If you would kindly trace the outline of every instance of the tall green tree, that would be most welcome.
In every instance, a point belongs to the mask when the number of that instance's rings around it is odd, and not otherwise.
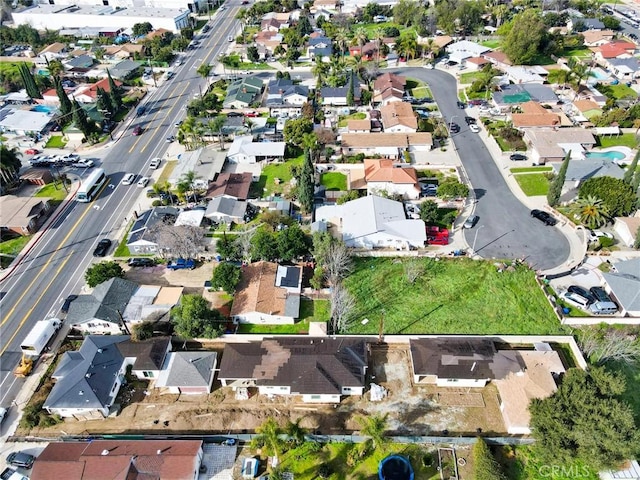
[[[473,447],[473,458],[474,480],[504,480],[506,478],[501,470],[499,463],[497,462],[485,441],[480,437],[478,437]]]
[[[549,188],[547,195],[547,200],[550,206],[554,207],[558,205],[562,192],[563,187],[566,179],[566,174],[570,160],[571,152],[570,150],[565,156],[562,164],[557,176],[553,180]]]
[[[388,413],[383,415],[374,415],[357,417],[356,419],[361,428],[361,435],[369,438],[368,440],[370,441],[374,449],[383,448],[389,443],[389,439],[386,435]]]
[[[351,72],[348,85],[348,89],[346,97],[347,105],[350,106],[354,106],[355,104],[355,87],[354,74],[355,73]]]
[[[8,188],[18,184],[19,182],[19,171],[21,167],[21,162],[19,158],[21,154],[17,148],[8,148],[4,145],[0,145],[0,191],[5,192]]]
[[[298,184],[298,198],[302,211],[307,214],[311,212],[313,208],[314,183],[315,175],[312,160],[312,153],[310,149],[305,149],[303,166]]]
[[[284,433],[283,429],[273,417],[269,417],[261,426],[256,429],[257,435],[252,438],[251,443],[251,447],[255,449],[261,449],[266,455],[278,458],[284,449],[284,441],[281,437]]]
[[[606,176],[602,177],[594,177],[587,180],[579,187],[579,198],[585,198],[591,196],[600,199],[609,211],[610,217],[625,216],[630,214],[636,207],[637,195],[632,186],[627,184],[621,179]]]
[[[104,262],[95,263],[85,271],[85,280],[88,286],[92,288],[112,278],[124,278],[124,271],[120,265],[114,261],[102,261]]]
[[[60,78],[54,76],[53,80],[56,91],[60,104],[59,111],[66,124],[70,119],[68,116],[72,111],[72,103],[62,85]]]
[[[95,128],[95,124],[89,119],[85,111],[76,100],[73,100],[72,105],[73,111],[72,115],[74,124],[82,133],[88,139],[90,135],[94,132]]]
[[[278,255],[278,259],[284,261],[291,261],[305,254],[309,253],[310,239],[300,227],[298,224],[293,224],[276,233],[276,244]]]
[[[120,87],[117,86],[114,80],[111,75],[110,71],[107,68],[107,72],[109,91],[109,95],[111,99],[111,103],[113,107],[114,112],[118,112],[122,107],[123,102],[122,99],[122,93]]]
[[[514,16],[513,20],[509,22],[510,27],[502,43],[502,47],[503,51],[515,65],[526,65],[531,64],[542,49],[546,35],[546,28],[538,10],[530,8]]]
[[[624,461],[637,455],[640,442],[640,435],[636,425],[631,407],[619,398],[626,390],[625,378],[600,367],[593,367],[588,371],[573,367],[566,373],[555,393],[546,399],[534,399],[530,404],[532,436],[537,440],[534,448],[538,451],[542,462],[560,465],[572,463],[577,460],[597,470],[601,470],[619,467]]]
[[[218,116],[208,122],[208,126],[211,132],[217,134],[220,145],[221,152],[224,149],[224,139],[223,128],[226,122],[226,118],[223,116]]]
[[[106,116],[110,116],[113,115],[113,106],[111,102],[111,98],[109,94],[102,88],[98,87],[97,92],[97,98],[96,105],[98,110]]]
[[[640,156],[640,151],[638,151],[634,157],[631,163],[627,168],[624,175],[623,180],[626,184],[631,185],[637,169],[638,167],[638,160]]]
[[[236,288],[241,276],[241,271],[240,267],[228,262],[223,262],[218,264],[218,265],[214,270],[211,282],[212,287],[216,289],[223,289],[227,294],[232,295],[235,293]]]
[[[251,258],[258,260],[274,261],[278,256],[278,247],[274,233],[267,227],[263,226],[263,227],[258,228],[251,238]]]
[[[206,79],[209,75],[211,71],[212,67],[210,64],[206,63],[202,63],[197,69],[196,71],[201,77]]]
[[[20,64],[19,69],[23,85],[26,91],[30,98],[35,99],[41,99],[42,96],[38,88],[34,77],[30,69],[27,64],[23,62]]]
[[[141,36],[145,35],[150,32],[153,31],[153,27],[151,23],[149,22],[144,22],[142,23],[138,23],[134,24],[132,28],[132,32],[134,36]]]
[[[311,120],[304,118],[299,118],[297,119],[292,119],[286,122],[283,132],[284,140],[291,145],[300,146],[303,141],[304,135],[313,131],[313,124]]]
[[[208,302],[202,296],[193,294],[182,296],[181,304],[175,307],[171,311],[171,317],[176,332],[180,337],[185,339],[196,338],[215,338],[219,336],[224,318],[218,310],[210,308]]]

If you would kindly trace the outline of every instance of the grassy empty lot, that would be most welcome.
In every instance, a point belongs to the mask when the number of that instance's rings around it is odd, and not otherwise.
[[[626,146],[630,148],[636,148],[638,144],[638,140],[634,133],[625,133],[618,136],[604,136],[596,137],[600,147],[604,148],[616,146]]]
[[[549,188],[549,182],[543,173],[531,173],[529,174],[520,174],[515,176],[515,178],[525,195],[530,196],[546,195]]]
[[[357,112],[344,116],[340,116],[339,119],[339,127],[346,127],[348,122],[348,120],[362,120],[367,118],[366,114],[362,112]]]
[[[483,72],[468,72],[460,75],[459,83],[464,84],[470,84],[479,79],[483,74]]]
[[[49,138],[44,148],[64,148],[66,145],[67,141],[60,135],[54,135]]]
[[[349,333],[374,334],[378,332],[380,320],[384,314],[384,331],[388,334],[472,334],[542,334],[559,333],[564,331],[535,281],[533,272],[523,267],[518,267],[515,271],[499,273],[492,262],[473,261],[469,259],[429,259],[357,258],[353,272],[344,282],[356,301],[353,326]],[[423,269],[422,275],[412,284],[408,282],[403,265],[411,262],[417,262]],[[362,322],[365,318],[370,320],[364,326]]]
[[[329,191],[347,191],[347,178],[344,174],[337,172],[329,172],[327,173],[323,173],[321,177],[321,184]]]

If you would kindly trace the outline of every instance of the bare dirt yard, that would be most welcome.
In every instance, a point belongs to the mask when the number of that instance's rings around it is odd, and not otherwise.
[[[151,384],[136,380],[123,387],[117,401],[122,407],[118,414],[103,420],[68,420],[61,424],[19,433],[39,436],[80,435],[127,433],[194,433],[221,434],[254,432],[268,417],[275,417],[281,422],[301,420],[301,427],[325,434],[351,433],[360,429],[356,417],[374,414],[388,414],[388,430],[397,434],[440,435],[445,429],[453,434],[483,432],[504,432],[496,391],[492,385],[482,389],[455,389],[413,385],[410,368],[408,346],[373,346],[369,370],[370,380],[386,388],[389,394],[381,402],[372,402],[368,391],[363,397],[347,397],[339,406],[304,404],[299,397],[266,397],[253,393],[248,400],[237,400],[231,388],[222,388],[219,382],[215,382],[213,392],[208,395],[185,395],[163,394]],[[223,342],[212,343],[205,346],[222,354]]]

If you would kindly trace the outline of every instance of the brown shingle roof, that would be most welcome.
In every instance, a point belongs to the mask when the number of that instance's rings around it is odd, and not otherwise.
[[[65,44],[60,42],[56,42],[49,45],[43,49],[40,53],[40,54],[45,53],[58,53],[62,52],[65,48]]]
[[[601,107],[595,102],[591,100],[577,100],[573,102],[573,104],[580,112],[586,112],[590,110],[595,110],[593,109],[601,110]]]
[[[412,145],[433,145],[432,134],[427,132],[405,133],[398,133],[378,133],[372,134],[356,133],[354,134],[350,133],[342,134],[341,139],[341,144],[343,148],[389,147],[394,147],[405,148]]]
[[[546,126],[551,127],[560,125],[561,121],[559,116],[553,113],[541,114],[530,114],[522,113],[520,114],[512,114],[512,120],[514,127],[542,127]]]
[[[499,63],[502,63],[508,65],[512,65],[512,63],[506,54],[500,51],[491,51],[493,52],[484,53],[483,56],[488,59],[494,60]]]
[[[406,83],[406,77],[387,72],[382,75],[375,80],[374,85],[374,91],[382,91],[390,87],[403,91],[405,87]]]
[[[225,195],[234,197],[240,200],[247,200],[252,180],[252,174],[248,172],[238,173],[229,173],[225,172],[218,175],[215,181],[209,183],[208,189],[205,196],[207,198],[214,198]]]
[[[189,440],[156,441],[152,440],[134,441],[111,441],[95,440],[88,443],[57,442],[49,444],[38,457],[34,465],[30,478],[36,480],[59,478],[67,480],[146,480],[150,479],[177,480],[192,480],[197,473],[198,457],[203,441]]]
[[[347,128],[349,131],[358,130],[364,130],[371,131],[371,119],[351,119],[347,121]]]
[[[417,129],[417,120],[412,107],[408,102],[392,102],[380,108],[383,125],[385,129],[393,127],[393,126],[402,125],[412,129]]]
[[[416,184],[418,180],[415,168],[411,167],[404,167],[399,164],[394,165],[393,159],[364,159],[365,177],[367,182],[389,182],[397,184]]]
[[[261,261],[243,267],[241,277],[234,299],[230,315],[234,316],[254,312],[259,312],[271,315],[285,315],[286,289],[275,286],[276,281],[277,263]]]

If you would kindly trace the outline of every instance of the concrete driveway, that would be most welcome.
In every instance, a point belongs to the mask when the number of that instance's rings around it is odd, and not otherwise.
[[[445,121],[453,121],[461,126],[460,132],[452,136],[454,147],[458,153],[476,196],[477,200],[473,213],[481,217],[476,227],[463,232],[467,242],[471,247],[475,242],[475,253],[485,258],[524,258],[533,268],[544,270],[558,266],[567,261],[570,253],[569,243],[559,229],[546,226],[530,216],[530,211],[509,188],[490,153],[479,134],[471,132],[464,121],[465,111],[457,108],[457,80],[447,72],[417,68],[400,68],[394,72],[427,81]]]

